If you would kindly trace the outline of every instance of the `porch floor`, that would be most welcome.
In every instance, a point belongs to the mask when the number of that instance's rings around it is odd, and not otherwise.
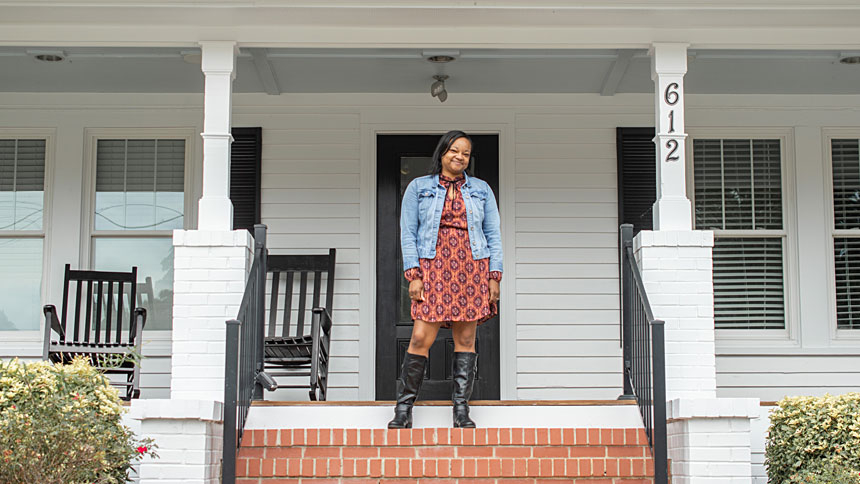
[[[518,401],[470,401],[471,415],[481,428],[644,428],[635,402],[614,400],[536,401]],[[341,401],[335,402],[259,401],[252,404],[245,427],[249,430],[261,429],[330,428],[345,429],[349,428],[374,429],[385,428],[393,413],[394,401]],[[442,428],[451,427],[451,401],[418,401],[413,411],[414,428]]]

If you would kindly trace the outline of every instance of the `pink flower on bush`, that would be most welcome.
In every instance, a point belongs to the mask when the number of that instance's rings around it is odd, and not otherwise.
[[[140,446],[136,449],[138,453],[143,454],[147,452],[148,450],[149,449],[145,446]]]

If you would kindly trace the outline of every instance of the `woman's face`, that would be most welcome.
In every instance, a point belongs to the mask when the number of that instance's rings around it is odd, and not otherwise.
[[[455,140],[451,145],[447,152],[442,155],[441,161],[443,174],[450,177],[455,177],[461,175],[468,167],[470,159],[471,148],[471,144],[468,139],[462,137]]]

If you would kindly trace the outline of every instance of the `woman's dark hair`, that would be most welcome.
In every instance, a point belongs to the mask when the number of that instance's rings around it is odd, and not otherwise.
[[[470,145],[473,145],[472,139],[464,132],[459,130],[453,130],[444,134],[440,139],[432,156],[433,164],[429,174],[440,174],[442,171],[442,163],[441,165],[442,156],[449,150],[451,146],[457,139],[464,138],[469,141]]]

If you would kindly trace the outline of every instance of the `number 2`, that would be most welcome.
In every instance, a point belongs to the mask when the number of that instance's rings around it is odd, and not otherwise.
[[[670,150],[666,157],[666,162],[671,162],[679,160],[679,156],[676,154],[679,144],[677,140],[672,139],[666,142],[666,148],[670,149]]]

